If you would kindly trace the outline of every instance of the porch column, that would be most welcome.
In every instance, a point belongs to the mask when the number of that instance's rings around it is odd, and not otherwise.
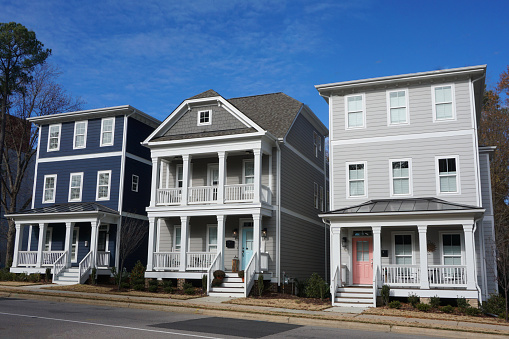
[[[225,224],[226,216],[222,215],[217,215],[217,249],[220,254],[221,252],[220,265],[220,269],[224,271],[224,264],[225,242]]]
[[[475,263],[474,238],[473,235],[473,224],[464,224],[463,226],[465,242],[465,249],[467,281],[467,289],[476,289]]]
[[[65,246],[64,249],[67,254],[67,267],[70,267],[71,265],[72,254],[71,251],[72,242],[73,230],[75,223],[71,222],[66,222]]]
[[[379,277],[381,266],[381,226],[372,226],[373,238],[373,271],[376,276],[375,275],[376,281],[375,279],[378,288]]]
[[[254,203],[260,203],[261,187],[261,167],[262,163],[261,160],[261,149],[255,149],[253,150],[254,156]]]
[[[45,245],[45,237],[46,233],[47,225],[46,223],[40,223],[39,226],[39,236],[38,243],[37,262],[37,267],[42,267],[43,257],[43,249]]]
[[[419,242],[420,264],[420,289],[429,289],[428,268],[427,244],[427,225],[418,225]]]
[[[223,204],[224,202],[224,196],[226,180],[226,152],[224,151],[220,151],[222,152],[218,152],[219,164],[219,179],[217,197],[217,203],[219,204]],[[219,233],[219,228],[218,231]]]
[[[188,154],[184,154],[183,156],[182,154],[183,162],[183,173],[182,194],[182,198],[181,205],[187,205],[188,203],[189,180],[190,168],[190,162],[191,156]]]
[[[19,223],[15,223],[15,230],[16,228],[14,247],[14,251],[13,258],[12,267],[17,267],[19,258],[19,251],[21,248],[22,233],[23,229],[23,225]]]
[[[91,267],[94,268],[96,267],[97,259],[96,261],[97,253],[98,234],[98,230],[100,226],[100,219],[96,219],[95,221],[91,222],[91,236],[90,241],[91,263]]]
[[[185,216],[186,217],[181,217],[181,243],[180,264],[180,271],[186,271],[186,256],[188,249],[187,247],[188,243],[188,237],[189,217]]]
[[[338,274],[337,278],[340,286],[342,286],[341,267],[341,227],[331,227],[331,240],[330,238],[331,244],[331,248],[330,250],[332,255],[331,258],[331,271],[330,275],[331,279],[334,279],[334,275],[338,269]],[[335,280],[331,280],[331,293],[335,293],[336,287],[338,286],[333,286]]]
[[[148,246],[147,267],[147,271],[153,271],[154,246],[155,239],[156,225],[156,218],[150,217],[149,216]]]
[[[253,250],[254,254],[256,257],[256,263],[255,270],[256,272],[260,272],[260,258],[261,260],[260,253],[261,231],[261,221],[262,219],[260,214],[259,213],[255,213],[254,215],[253,213],[253,245],[254,249]],[[256,176],[256,170],[255,172],[255,178]],[[255,181],[256,183],[256,178]]]
[[[156,206],[158,197],[158,191],[160,183],[160,167],[161,161],[157,156],[156,158],[152,158],[152,174],[151,181],[152,179],[151,186],[151,195],[150,206],[152,207]]]

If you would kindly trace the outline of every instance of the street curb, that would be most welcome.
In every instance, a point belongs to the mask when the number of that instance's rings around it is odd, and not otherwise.
[[[498,333],[494,331],[447,327],[440,328],[430,327],[430,324],[416,323],[407,326],[399,324],[389,324],[382,321],[354,320],[356,318],[340,319],[328,319],[321,316],[298,313],[263,312],[254,310],[239,309],[233,310],[210,307],[202,305],[184,303],[177,301],[172,305],[164,305],[138,301],[134,299],[122,301],[118,300],[93,299],[86,295],[80,294],[65,296],[48,295],[48,292],[19,290],[15,291],[7,291],[4,289],[0,291],[0,297],[23,298],[38,300],[104,306],[140,309],[158,311],[192,314],[200,314],[212,316],[283,323],[305,326],[319,326],[343,329],[360,330],[404,334],[419,334],[452,338],[478,338],[480,333],[485,338],[500,338],[500,336],[508,336],[509,332],[503,333]]]

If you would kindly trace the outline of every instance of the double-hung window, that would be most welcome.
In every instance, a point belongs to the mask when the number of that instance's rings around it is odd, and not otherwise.
[[[361,197],[366,196],[367,189],[366,180],[366,162],[360,163],[347,163],[348,197]]]
[[[207,252],[217,252],[217,225],[208,225],[207,228]]]
[[[317,209],[319,209],[319,190],[318,185],[315,181],[314,186],[314,207]]]
[[[391,191],[392,195],[409,195],[412,193],[411,184],[411,164],[409,160],[392,160],[391,163]]]
[[[315,153],[315,157],[318,157],[319,153],[319,151],[320,153],[322,148],[321,143],[321,137],[318,133],[314,132],[313,131],[314,149]]]
[[[57,179],[57,175],[55,174],[53,175],[45,175],[44,178],[43,202],[44,203],[54,203],[55,201],[56,189]]]
[[[432,87],[432,95],[433,105],[434,121],[438,120],[442,120],[455,119],[455,114],[454,91],[454,87],[451,83],[450,85],[446,85],[436,86]]]
[[[112,146],[114,143],[114,134],[115,118],[103,118],[101,122],[101,136],[100,145],[103,146]]]
[[[394,250],[395,264],[400,265],[413,265],[412,252],[413,252],[412,245],[412,238],[411,234],[394,234]]]
[[[137,192],[138,192],[139,182],[139,176],[133,174],[132,177],[132,191]]]
[[[404,124],[408,122],[408,92],[405,88],[400,90],[392,91],[387,91],[387,104],[389,125]]]
[[[181,249],[181,226],[175,226],[174,229],[174,239],[173,244],[174,250],[175,252],[179,252]]]
[[[204,111],[199,111],[198,114],[198,126],[205,125],[211,125],[211,123],[212,115],[210,110],[206,110]]]
[[[75,149],[82,148],[86,148],[86,144],[87,128],[88,122],[86,121],[76,121],[75,124],[74,134],[73,147]]]
[[[438,189],[440,193],[458,193],[458,173],[457,169],[458,163],[458,158],[456,157],[437,158],[438,166]]]
[[[461,238],[460,234],[442,234],[442,260],[444,265],[462,265],[461,244]]]
[[[82,197],[83,178],[83,174],[82,172],[80,173],[72,173],[70,174],[69,195],[68,200],[71,202],[77,202],[81,201]]]
[[[99,171],[97,177],[97,189],[96,200],[109,200],[110,198],[111,175],[111,170],[107,170],[109,171]]]
[[[78,245],[79,239],[79,227],[74,227],[73,230],[73,236],[71,246],[71,262],[77,262]]]
[[[51,125],[49,126],[48,137],[48,143],[47,150],[48,152],[53,151],[58,151],[60,147],[61,126],[61,124],[54,124],[56,125]]]
[[[364,94],[359,94],[355,95],[345,96],[346,126],[347,129],[354,128],[365,128],[365,105]]]

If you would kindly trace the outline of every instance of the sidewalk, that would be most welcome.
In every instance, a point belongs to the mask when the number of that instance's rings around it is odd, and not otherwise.
[[[363,309],[355,308],[332,307],[323,311],[311,311],[269,307],[226,304],[222,302],[233,298],[205,297],[186,300],[181,300],[153,297],[145,297],[52,290],[42,288],[55,285],[34,285],[20,287],[0,286],[0,297],[14,297],[67,302],[81,303],[108,306],[147,309],[152,310],[202,314],[215,316],[288,323],[299,325],[332,327],[339,328],[426,335],[456,338],[477,338],[482,333],[483,338],[509,336],[509,325],[488,323],[401,317],[402,316],[385,316],[362,314]]]

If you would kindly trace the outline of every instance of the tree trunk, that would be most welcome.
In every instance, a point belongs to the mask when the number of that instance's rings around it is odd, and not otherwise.
[[[16,233],[15,222],[9,218],[8,223],[7,243],[6,254],[6,259],[5,263],[6,267],[11,267],[12,265],[13,255],[14,251],[15,231]]]

